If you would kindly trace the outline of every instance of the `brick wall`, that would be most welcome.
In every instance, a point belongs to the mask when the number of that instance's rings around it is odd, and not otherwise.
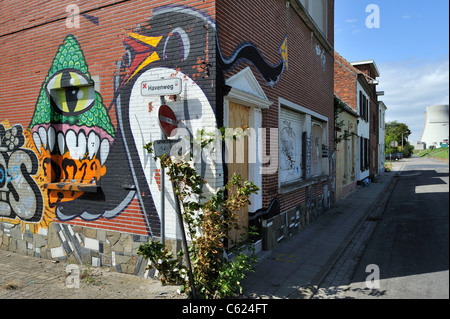
[[[0,88],[0,167],[7,176],[0,183],[0,236],[4,247],[14,250],[24,245],[18,236],[11,237],[9,229],[19,229],[33,236],[45,236],[41,246],[29,241],[28,254],[52,258],[67,258],[81,262],[88,256],[102,259],[106,265],[116,266],[112,260],[111,249],[91,251],[73,249],[75,243],[86,244],[85,235],[71,245],[65,245],[67,236],[59,237],[60,245],[51,240],[49,233],[63,225],[68,233],[95,229],[99,231],[133,235],[126,239],[141,242],[143,238],[160,235],[158,165],[144,152],[143,145],[161,137],[157,119],[157,111],[161,103],[159,97],[140,96],[141,82],[156,80],[161,77],[182,79],[183,91],[177,98],[167,96],[164,103],[173,108],[181,125],[192,134],[200,127],[216,128],[216,113],[214,73],[215,55],[215,1],[133,1],[57,1],[21,3],[16,1],[1,1],[0,6],[0,49],[2,53]],[[179,236],[173,210],[167,209],[167,237],[175,239]],[[220,184],[220,165],[215,169],[206,169],[205,175],[213,188]],[[99,241],[101,247],[109,243],[101,236],[91,234],[89,238]],[[133,250],[117,251],[117,254],[136,254],[135,244]],[[173,200],[167,188],[167,201]],[[56,95],[51,102],[48,94]],[[81,15],[73,17],[77,10]]]
[[[217,55],[228,57],[243,48],[243,57],[224,73],[226,78],[249,66],[273,106],[262,112],[262,127],[278,128],[280,97],[328,120],[328,145],[333,155],[333,84],[334,62],[333,49],[334,1],[328,1],[328,40],[313,32],[295,10],[294,3],[287,9],[285,2],[267,0],[250,3],[234,0],[217,2],[212,0],[156,1],[123,1],[31,2],[24,6],[15,1],[3,1],[0,5],[0,49],[3,55],[0,70],[0,153],[0,167],[6,176],[0,183],[0,234],[2,247],[14,250],[25,247],[26,254],[81,261],[88,259],[131,272],[143,268],[129,264],[137,244],[151,237],[160,235],[160,172],[158,164],[143,151],[143,144],[161,138],[156,113],[162,102],[172,107],[182,128],[192,136],[200,128],[214,129],[223,122],[221,75]],[[306,215],[329,202],[330,179],[315,181],[295,191],[279,192],[277,174],[263,176],[263,207],[267,207],[273,198],[280,197],[282,211],[301,209]],[[142,95],[143,83],[161,78],[181,79],[183,90],[180,95],[167,96],[163,102],[159,97]],[[179,239],[171,191],[166,189],[167,224],[166,235],[174,240]],[[222,165],[211,167],[200,162],[198,166],[213,189],[223,183]],[[110,240],[115,234],[131,234],[122,241],[134,241],[132,248],[114,250]],[[19,230],[31,236],[27,243],[16,234]],[[113,256],[124,256],[122,268]],[[332,176],[333,169],[330,161],[327,169]],[[79,20],[72,16],[79,9]],[[216,47],[216,34],[221,47]]]
[[[335,51],[334,89],[335,93],[351,107],[355,110],[357,110],[357,97],[356,93],[357,79],[356,74],[359,72],[352,65],[336,52]]]
[[[276,84],[268,83],[261,74],[261,70],[253,62],[254,55],[249,55],[227,73],[226,78],[249,66],[268,98],[274,104],[268,109],[263,111],[262,127],[267,128],[277,128],[279,119],[279,98],[283,98],[298,105],[320,114],[328,118],[328,134],[331,151],[333,146],[332,139],[334,134],[333,111],[333,51],[325,48],[317,38],[317,34],[312,36],[311,31],[295,11],[293,7],[286,8],[286,3],[274,0],[268,0],[252,2],[250,7],[246,2],[234,0],[218,2],[217,11],[218,34],[222,54],[227,57],[231,55],[238,46],[249,42],[254,45],[269,64],[276,65],[282,61],[279,49],[287,35],[288,46],[288,69],[285,68]],[[285,211],[292,208],[306,200],[306,188],[301,188],[296,191],[283,194],[279,193],[278,173],[263,176],[262,192],[263,196],[263,207],[267,207],[273,198],[278,197],[281,202],[281,210]],[[333,46],[333,15],[334,1],[328,1],[329,6],[328,25],[329,43]],[[326,181],[323,185],[319,183],[314,185],[314,193],[321,193]]]

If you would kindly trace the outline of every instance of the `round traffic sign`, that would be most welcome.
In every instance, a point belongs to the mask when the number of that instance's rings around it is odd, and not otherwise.
[[[391,147],[398,147],[398,142],[396,141],[392,141],[390,144]]]
[[[162,130],[168,138],[171,136],[172,131],[178,127],[178,123],[175,115],[171,108],[168,106],[164,104],[160,106],[158,114],[159,116],[159,123]]]

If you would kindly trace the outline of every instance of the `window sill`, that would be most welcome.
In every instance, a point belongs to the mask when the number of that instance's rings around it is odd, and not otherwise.
[[[44,189],[54,190],[67,191],[78,191],[83,192],[96,193],[100,187],[101,186],[94,183],[70,182],[59,182],[57,183],[47,183],[43,184]]]
[[[315,184],[321,182],[326,181],[329,179],[329,175],[319,175],[321,176],[312,177],[308,179],[304,180],[295,181],[287,184],[281,185],[279,189],[279,194],[284,194]]]

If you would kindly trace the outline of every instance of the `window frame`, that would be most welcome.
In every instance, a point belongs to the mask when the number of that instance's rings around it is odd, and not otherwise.
[[[328,0],[299,0],[298,2],[302,5],[305,12],[310,16],[311,20],[316,26],[317,28],[324,36],[327,40],[328,33],[327,31],[328,25]],[[312,12],[312,7],[314,7],[310,4],[314,3],[316,4],[320,1],[322,5],[322,26],[319,24]]]
[[[304,125],[301,131],[302,142],[301,159],[301,178],[290,183],[281,183],[280,174],[280,153],[278,157],[278,186],[280,194],[289,192],[318,182],[327,180],[330,175],[330,170],[329,165],[324,165],[323,161],[329,157],[324,155],[323,145],[328,150],[330,146],[329,137],[329,122],[327,117],[309,109],[289,101],[283,98],[279,98],[279,114],[278,119],[279,123],[278,127],[280,128],[281,116],[280,117],[282,107],[299,113],[299,115],[304,116]],[[311,173],[311,167],[309,174],[306,170],[305,164],[307,155],[304,150],[306,146],[305,137],[311,138],[311,133],[313,122],[317,122],[321,123],[322,133],[321,174],[314,176]],[[277,140],[280,142],[280,135]],[[312,150],[312,146],[310,145],[311,151]]]

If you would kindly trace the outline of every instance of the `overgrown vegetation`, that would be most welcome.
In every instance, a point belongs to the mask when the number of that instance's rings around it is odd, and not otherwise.
[[[419,156],[424,157],[430,157],[442,159],[449,159],[449,148],[447,147],[440,147],[442,148],[428,149],[424,150],[418,153]]]
[[[174,191],[181,204],[183,218],[189,238],[188,254],[191,261],[195,290],[197,297],[204,298],[226,298],[233,297],[242,292],[241,282],[247,272],[252,271],[257,260],[255,255],[249,237],[256,234],[250,230],[246,231],[238,242],[234,242],[230,235],[231,231],[240,229],[238,222],[238,213],[241,209],[250,204],[249,197],[258,191],[258,187],[254,183],[244,180],[238,175],[233,175],[226,185],[206,199],[202,185],[207,183],[196,171],[187,160],[165,156],[159,158],[154,157],[166,171],[174,185]],[[189,283],[188,270],[182,259],[185,252],[181,251],[176,257],[158,241],[153,241],[140,246],[138,253],[151,261],[151,265],[158,271],[160,280],[164,284],[173,284],[180,285],[187,294],[193,296]],[[214,138],[202,131],[199,144],[202,148],[213,142]],[[233,253],[236,257],[230,261],[225,255],[225,241],[234,245]],[[144,147],[149,153],[153,153],[152,142]],[[225,137],[225,130],[221,129],[221,139]],[[192,152],[186,157],[192,161]]]
[[[402,153],[405,158],[409,157],[413,154],[414,146],[410,145],[408,141],[408,138],[411,132],[406,124],[395,121],[391,121],[386,123],[385,132],[385,154],[387,155],[389,154]],[[390,146],[393,141],[397,142],[398,146],[394,147]]]

